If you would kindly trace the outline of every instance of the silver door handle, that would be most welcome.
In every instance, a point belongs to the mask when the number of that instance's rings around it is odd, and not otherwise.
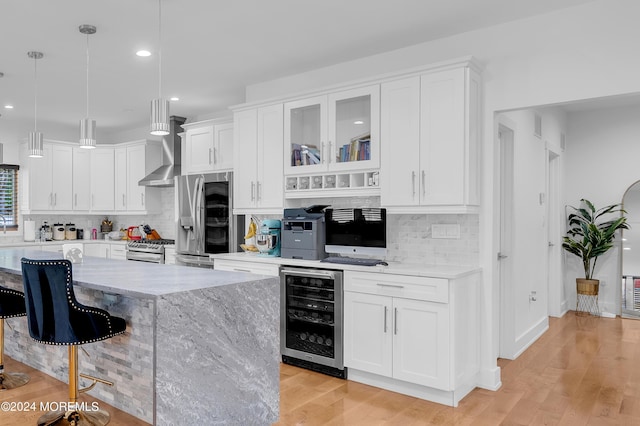
[[[233,268],[233,271],[242,272],[252,273],[251,272],[251,270],[238,268]]]
[[[213,151],[213,163],[216,164],[218,163],[217,158],[218,157],[217,152],[217,150],[214,146]]]
[[[257,189],[256,193],[257,197],[257,201],[261,201],[261,185],[260,181],[257,181]]]
[[[211,165],[212,163],[212,150],[213,149],[209,148],[209,152],[208,153],[209,157],[208,160],[208,164]]]
[[[501,253],[498,253],[497,255],[497,259],[500,260],[507,258],[508,258],[508,255],[505,255]]]
[[[54,193],[54,206],[58,205],[57,204],[57,193]]]
[[[329,152],[327,156],[327,162],[330,163],[331,163],[331,157],[332,145],[332,141],[329,141]]]
[[[396,308],[394,308],[394,335],[397,335],[397,317],[398,309]]]
[[[144,193],[141,193],[141,205],[144,206]]]
[[[387,313],[388,309],[386,305],[384,308],[384,333],[387,333]]]
[[[255,194],[254,196],[255,190],[255,184],[252,180],[251,185],[251,201],[254,201],[255,199]]]
[[[320,272],[303,271],[291,269],[282,269],[281,272],[283,274],[288,274],[303,277],[325,278],[326,279],[335,279],[335,273],[331,272],[324,273]]]
[[[416,176],[416,172],[414,171],[412,171],[412,196],[415,197],[416,191],[415,182]]]
[[[92,193],[91,198],[91,206],[94,207],[95,205],[94,199],[94,195]]]
[[[321,164],[324,164],[325,162],[325,143],[323,140],[321,143],[321,153],[320,151],[321,159]]]
[[[423,196],[427,195],[426,194],[426,173],[423,169],[422,174],[422,184]]]
[[[53,207],[53,193],[50,193],[49,200],[49,205]]]
[[[124,193],[122,195],[122,206],[125,207],[126,205],[126,197]]]
[[[77,201],[78,197],[77,192],[74,197],[75,197],[74,202],[74,204],[77,208]]]

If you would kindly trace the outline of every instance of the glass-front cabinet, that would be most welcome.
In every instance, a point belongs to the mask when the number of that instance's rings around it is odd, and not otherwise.
[[[358,170],[379,167],[379,111],[380,105],[378,85],[369,86],[291,102],[285,104],[285,175],[340,170]]]

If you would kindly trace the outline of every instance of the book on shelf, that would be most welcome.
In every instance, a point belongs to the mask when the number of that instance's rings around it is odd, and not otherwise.
[[[291,164],[292,166],[311,165],[320,163],[320,151],[314,146],[296,144],[292,144]]]

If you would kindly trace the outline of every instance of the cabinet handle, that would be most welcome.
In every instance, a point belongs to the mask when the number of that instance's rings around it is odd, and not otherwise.
[[[124,193],[122,195],[122,206],[125,207],[126,205],[126,197]]]
[[[251,273],[252,272],[248,269],[234,268],[233,269],[234,271],[243,272]]]
[[[141,205],[144,206],[144,193],[141,193]]]
[[[214,146],[213,151],[213,163],[216,164],[218,163],[217,158],[218,157],[217,152],[217,150]]]
[[[54,194],[50,193],[49,200],[49,205],[53,207],[53,195]]]
[[[332,148],[332,141],[329,141],[329,151],[327,157],[327,162],[330,163],[331,163],[332,159],[331,160]]]
[[[402,285],[395,285],[391,284],[377,283],[378,286],[385,287],[400,288],[404,288],[404,286]]]
[[[257,181],[257,189],[256,193],[257,197],[257,201],[261,201],[261,185],[260,181]]]
[[[213,149],[209,148],[209,154],[208,152],[209,156],[208,163],[210,166],[212,163],[212,150]]]
[[[422,174],[422,186],[423,196],[427,195],[426,194],[426,173],[423,169]]]
[[[91,198],[91,206],[94,207],[95,207],[94,196],[92,193]]]
[[[255,199],[255,184],[252,180],[251,185],[251,201],[254,201]]]
[[[57,204],[57,193],[54,193],[54,206],[58,205]]]
[[[321,143],[321,164],[324,164],[325,162],[325,143],[323,140]]]
[[[412,171],[412,196],[415,197],[416,191],[415,183],[416,173],[415,171]]]
[[[74,204],[77,208],[77,192],[74,197],[75,197],[74,202]]]
[[[386,305],[384,308],[384,333],[387,333],[387,317],[388,309]]]
[[[397,335],[397,317],[398,309],[396,308],[394,308],[394,335]]]

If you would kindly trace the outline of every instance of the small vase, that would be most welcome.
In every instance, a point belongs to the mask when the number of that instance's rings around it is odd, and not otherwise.
[[[595,279],[590,279],[576,278],[577,294],[584,295],[594,296],[598,295],[599,289],[599,280]]]

